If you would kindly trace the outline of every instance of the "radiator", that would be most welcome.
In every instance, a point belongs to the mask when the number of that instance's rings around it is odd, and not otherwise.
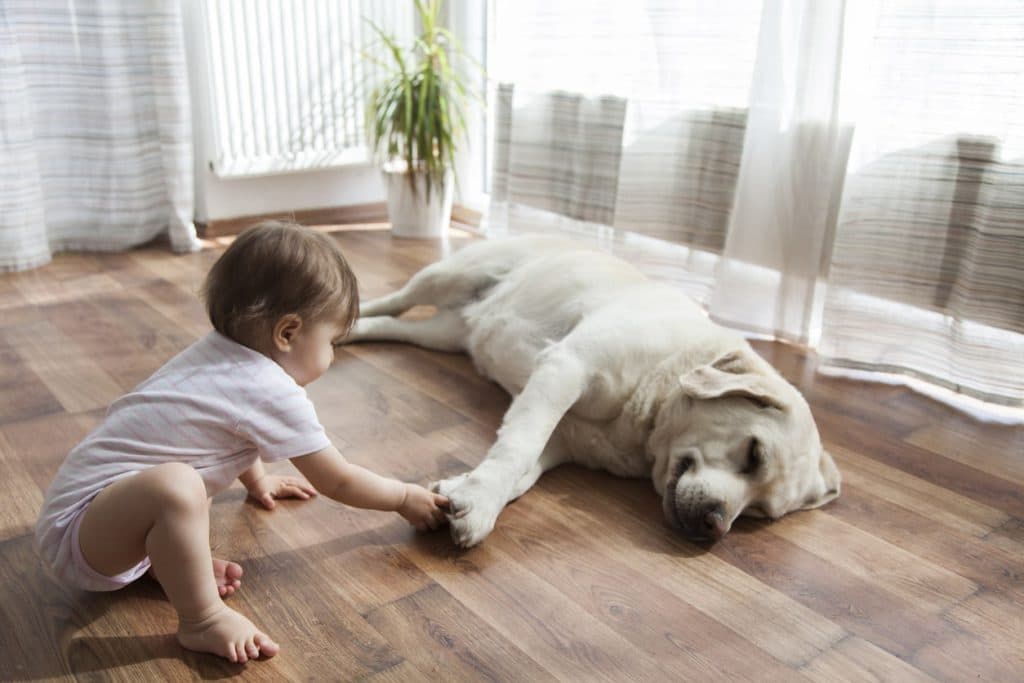
[[[408,45],[414,28],[414,3],[410,0],[204,0],[202,4],[205,33],[212,137],[209,164],[216,176],[227,178],[282,173],[365,162],[368,157],[365,132],[365,101],[380,70],[364,53],[385,56],[379,40],[367,19],[398,37],[402,45]]]

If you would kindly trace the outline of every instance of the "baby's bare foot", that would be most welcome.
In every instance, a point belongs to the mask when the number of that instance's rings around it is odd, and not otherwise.
[[[241,579],[243,572],[242,567],[236,563],[224,560],[213,558],[213,569],[218,588],[219,595],[223,598],[232,595],[241,585]]]
[[[261,631],[248,619],[222,604],[213,614],[197,622],[180,621],[177,637],[179,641],[185,648],[197,651],[210,653],[224,657],[232,662],[244,663],[251,659],[275,656],[279,650],[279,646]]]

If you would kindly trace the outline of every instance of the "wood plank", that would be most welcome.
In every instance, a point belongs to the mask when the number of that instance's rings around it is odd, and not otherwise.
[[[366,619],[401,650],[410,654],[412,663],[425,675],[438,676],[450,681],[507,680],[555,681],[554,677],[506,638],[466,608],[455,598],[435,584],[406,597],[377,608],[367,614]]]
[[[1019,662],[1024,663],[1024,651],[1021,647],[1020,635],[1024,632],[1024,594],[1007,591],[993,590],[982,590],[948,611],[947,618],[961,628],[988,640],[990,648],[1007,653],[1015,654]]]
[[[471,465],[483,459],[494,438],[494,433],[477,425],[464,423],[432,432],[427,439],[408,430],[393,427],[379,430],[380,439],[376,441],[360,439],[342,449],[343,455],[352,462],[404,481],[425,484],[462,473]],[[330,428],[328,434],[333,434],[338,429]]]
[[[450,562],[437,561],[440,548],[423,543],[407,547],[403,553],[449,593],[484,620],[490,627],[528,653],[537,663],[556,677],[571,680],[617,681],[627,679],[657,680],[663,677],[655,662],[638,654],[629,642],[600,622],[595,622],[587,612],[565,597],[561,591],[535,576],[503,553],[486,544],[461,554]]]
[[[1007,539],[998,547],[990,541],[990,536],[980,538],[953,530],[932,518],[927,509],[909,509],[892,503],[858,487],[846,485],[841,502],[828,507],[827,513],[915,555],[941,566],[984,587],[1024,591],[1024,568],[1020,560],[1024,555],[1024,543]]]
[[[395,382],[386,374],[341,348],[336,351],[336,361],[323,378],[310,385],[308,393],[317,406],[318,414],[330,414],[330,427],[342,431],[346,441],[355,446],[380,438],[380,424],[366,418],[370,415],[387,418],[387,428],[400,427],[422,436],[463,423],[467,419],[431,396],[411,386]]]
[[[15,286],[15,277],[11,274],[0,275],[0,321],[4,321],[12,310],[23,308],[26,302],[18,287]]]
[[[25,302],[30,305],[36,305],[83,299],[99,293],[113,291],[120,288],[119,284],[105,272],[92,254],[84,253],[63,253],[55,256],[51,263],[36,269],[4,275],[20,293]]]
[[[785,517],[768,526],[768,531],[800,548],[825,560],[832,565],[871,584],[880,590],[889,593],[932,613],[939,614],[978,590],[978,586],[972,581],[832,516],[820,514],[793,514]]]
[[[1001,525],[1010,517],[1007,513],[971,498],[952,492],[948,489],[884,464],[845,448],[837,447],[832,452],[843,475],[843,486],[850,485],[869,492],[903,507],[920,512],[935,521],[965,534],[982,537]]]
[[[807,664],[801,671],[810,679],[824,683],[852,683],[898,681],[906,683],[928,683],[936,680],[873,644],[855,636],[849,636]]]
[[[419,390],[434,397],[456,412],[496,430],[500,425],[500,419],[510,403],[510,397],[500,386],[483,378],[476,373],[467,357],[460,354],[447,354],[398,344],[384,343],[369,343],[344,346],[345,352],[385,372],[394,382],[415,387]]]
[[[1024,547],[1024,519],[1016,518],[1010,518],[1003,524],[985,537],[985,541],[990,545],[1014,554],[1018,554],[1021,547]]]
[[[949,680],[1019,680],[1024,669],[1024,650],[1021,646],[1021,634],[1024,630],[1024,599],[1019,595],[1012,596],[994,591],[982,591],[949,612],[947,619],[959,629],[945,638],[926,645],[915,657],[914,664],[938,678]]]
[[[1018,517],[1024,517],[1024,497],[1019,486],[1006,479],[992,475],[970,466],[955,462],[924,449],[874,431],[869,424],[859,424],[856,420],[849,418],[840,419],[827,413],[817,416],[817,422],[826,446],[836,445],[897,468],[918,478]]]
[[[436,680],[441,671],[432,671],[428,674],[422,672],[408,661],[403,660],[394,666],[372,674],[361,679],[362,683],[429,683]]]
[[[156,312],[145,303],[119,293],[114,295],[103,295],[80,303],[72,309],[61,308],[53,311],[50,320],[58,330],[110,377],[115,380],[123,393],[129,391],[152,374],[191,342],[191,337],[172,331],[157,334],[151,325],[155,322],[164,327],[168,326],[167,319],[155,320]]]
[[[782,663],[715,619],[715,615],[701,611],[689,603],[694,599],[688,591],[681,594],[649,581],[650,574],[620,553],[608,552],[609,537],[585,532],[579,528],[579,515],[564,505],[557,495],[535,495],[508,508],[502,518],[502,529],[488,540],[525,567],[561,590],[597,619],[614,629],[637,649],[658,663],[667,677],[676,680],[797,680],[797,676]],[[737,650],[744,650],[743,659],[731,656]],[[544,528],[543,536],[536,533],[538,528]]]
[[[72,415],[63,412],[23,421],[0,425],[0,431],[13,454],[29,474],[39,489],[45,491],[60,465],[72,448],[80,442],[99,422],[105,412],[104,408],[91,412]]]
[[[198,296],[198,285],[193,289],[186,288],[165,280],[156,280],[135,290],[137,297],[172,322],[176,328],[189,335],[194,339],[198,339],[212,330],[212,325]]]
[[[287,679],[302,677],[334,678],[342,671],[346,677],[356,678],[388,669],[400,662],[401,658],[384,637],[362,618],[356,610],[346,602],[341,589],[344,583],[335,576],[325,576],[318,568],[303,562],[291,563],[287,574],[250,571],[242,595],[254,622],[261,625],[281,644],[282,652],[268,663],[293,668],[293,675],[282,675]]]
[[[240,560],[244,570],[242,590],[231,598],[233,607],[238,600],[248,615],[281,645],[282,653],[266,663],[277,669],[279,678],[291,680],[310,677],[333,679],[342,671],[347,679],[367,676],[393,667],[402,659],[382,635],[363,619],[358,609],[347,601],[348,583],[343,564],[332,564],[324,560],[340,552],[360,547],[373,537],[362,534],[345,535],[320,544],[306,545],[310,541],[304,534],[286,535],[298,529],[290,512],[305,509],[309,512],[330,505],[327,501],[284,501],[273,511],[262,510],[254,505],[240,503],[245,494],[234,488],[229,494],[219,496],[215,503],[214,544],[217,548],[216,555]],[[332,512],[352,515],[352,511],[336,506]]]
[[[206,273],[219,256],[218,252],[210,250],[190,253],[168,255],[166,251],[152,248],[143,248],[130,252],[130,257],[139,265],[164,281],[174,284],[194,295],[198,293]]]
[[[393,604],[436,585],[431,578],[402,555],[398,547],[380,542],[356,547],[344,553],[334,552],[319,562],[335,564],[338,576],[345,577],[340,588],[347,602],[365,617],[375,610]],[[389,632],[378,628],[382,635],[391,640]]]
[[[934,612],[890,593],[869,579],[852,575],[814,554],[805,551],[790,543],[763,533],[756,526],[747,531],[737,528],[728,543],[716,545],[713,552],[742,572],[756,578],[821,616],[834,622],[846,631],[872,643],[905,660],[926,644],[949,635],[951,627],[938,619]],[[843,541],[835,538],[832,544],[837,545]]]
[[[21,536],[33,534],[43,499],[42,492],[26,469],[14,448],[7,440],[4,434],[0,431],[0,473],[0,500],[4,501],[0,508],[0,542]]]
[[[63,406],[54,394],[5,335],[5,328],[0,328],[0,425],[7,423],[38,417],[64,411]]]
[[[657,579],[659,585],[698,610],[794,668],[801,666],[846,635],[842,627],[817,610],[809,609],[759,577],[734,566],[728,559],[682,539],[663,522],[659,501],[648,483],[618,479],[609,475],[564,467],[546,475],[539,486],[571,509],[572,517],[581,534],[601,539],[612,557]],[[526,496],[515,504],[526,504]],[[598,509],[602,514],[590,514]]]
[[[0,541],[0,653],[0,681],[31,680],[69,677],[72,671],[61,647],[70,637],[64,626],[73,610],[77,598],[49,580],[39,566],[30,533]]]
[[[30,326],[6,329],[0,333],[7,345],[16,349],[30,370],[37,375],[65,410],[72,412],[87,411],[95,408],[106,407],[123,393],[122,387],[74,342],[50,322],[42,322]]]
[[[927,425],[914,431],[906,438],[906,442],[926,449],[947,458],[1019,484],[1024,485],[1024,460],[1021,456],[1024,451],[1024,427],[1019,426],[967,424],[944,421]]]

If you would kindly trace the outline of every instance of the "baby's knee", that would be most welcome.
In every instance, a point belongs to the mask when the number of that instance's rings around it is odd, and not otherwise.
[[[174,462],[156,466],[145,472],[147,486],[162,505],[184,511],[204,510],[207,504],[207,491],[202,478],[194,468],[188,465]]]

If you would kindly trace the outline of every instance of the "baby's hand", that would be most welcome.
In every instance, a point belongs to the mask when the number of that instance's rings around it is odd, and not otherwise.
[[[316,490],[302,478],[287,476],[270,475],[268,474],[256,481],[248,491],[250,496],[258,501],[266,508],[272,510],[276,505],[274,498],[297,498],[305,500],[317,495]]]
[[[448,500],[445,496],[431,492],[420,486],[413,484],[405,484],[406,490],[405,500],[397,511],[402,516],[419,531],[438,529],[446,520],[445,511],[448,505]]]

